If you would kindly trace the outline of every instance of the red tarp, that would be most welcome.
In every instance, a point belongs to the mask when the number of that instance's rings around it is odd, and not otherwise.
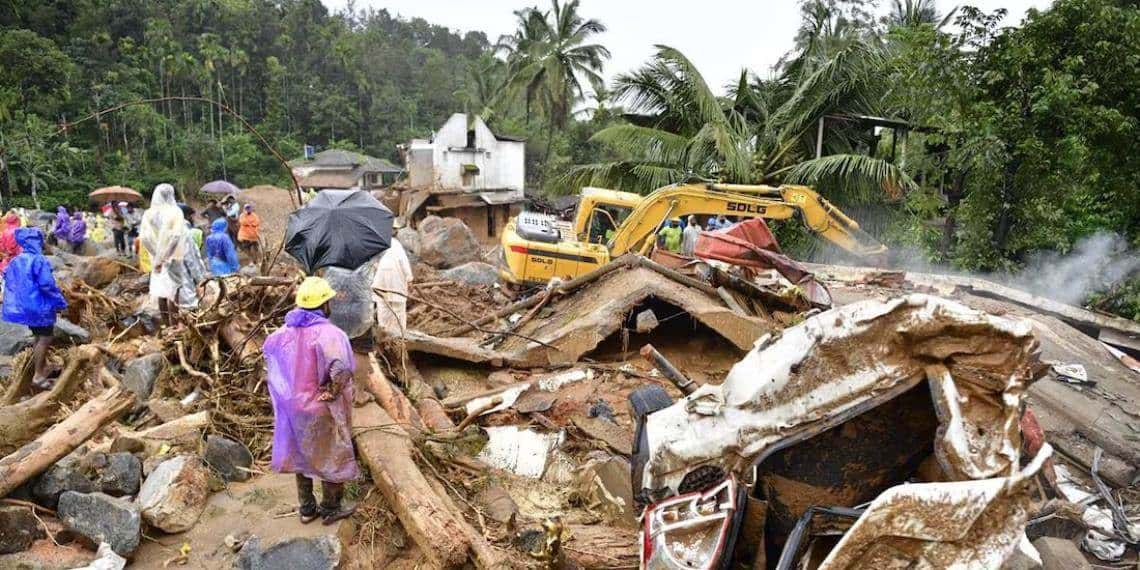
[[[776,239],[763,219],[756,218],[735,224],[728,228],[710,232],[701,232],[698,238],[694,254],[698,258],[713,259],[736,265],[760,269],[774,269],[788,280],[801,288],[806,298],[813,304],[820,307],[830,307],[832,301],[830,293],[826,287],[817,281],[805,267],[782,253]]]

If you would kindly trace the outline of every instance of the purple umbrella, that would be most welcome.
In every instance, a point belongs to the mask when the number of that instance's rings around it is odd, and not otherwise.
[[[237,194],[240,190],[236,185],[224,180],[216,180],[211,182],[210,182],[201,187],[201,192],[209,194]]]

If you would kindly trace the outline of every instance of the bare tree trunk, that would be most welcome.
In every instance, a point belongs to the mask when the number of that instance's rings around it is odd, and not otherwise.
[[[471,547],[461,514],[440,499],[413,459],[413,448],[408,436],[381,407],[371,403],[353,410],[354,436],[361,458],[371,471],[374,480],[410,537],[414,540],[435,568],[457,568],[466,563]]]
[[[31,193],[33,200],[34,205],[37,210],[41,209],[40,203],[38,199],[36,177],[32,177],[31,182]]]
[[[103,426],[117,418],[131,408],[134,397],[120,386],[116,386],[93,398],[76,411],[32,441],[10,455],[0,460],[0,497],[5,496],[21,484],[49,468],[88,439]]]
[[[60,407],[64,402],[70,399],[75,390],[87,376],[86,371],[99,359],[99,351],[92,346],[86,345],[69,352],[67,365],[51,390],[47,392],[42,392],[21,402],[0,406],[0,453],[9,453],[35,438],[38,433],[53,422]],[[21,395],[10,390],[5,396],[5,401]],[[15,384],[27,386],[18,379]]]

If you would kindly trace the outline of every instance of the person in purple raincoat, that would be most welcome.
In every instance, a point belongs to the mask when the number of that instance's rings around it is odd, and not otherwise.
[[[71,251],[76,254],[82,253],[83,247],[86,240],[87,227],[84,219],[82,213],[77,211],[73,215],[67,233],[67,241],[71,247]]]
[[[337,295],[325,279],[308,276],[297,289],[295,308],[285,316],[285,326],[270,335],[262,346],[267,366],[267,382],[274,410],[274,432],[270,467],[277,472],[295,474],[300,505],[299,513],[302,524],[321,517],[326,526],[351,515],[356,509],[343,503],[344,483],[359,478],[352,439],[351,419],[355,362],[348,336],[328,320],[328,302]],[[322,498],[318,507],[313,488],[313,479],[321,480]]]
[[[61,205],[57,207],[57,214],[52,234],[56,244],[61,244],[68,243],[68,239],[70,227],[70,216],[67,209]]]

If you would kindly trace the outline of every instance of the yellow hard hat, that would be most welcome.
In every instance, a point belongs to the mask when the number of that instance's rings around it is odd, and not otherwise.
[[[310,276],[305,278],[298,288],[295,297],[296,305],[305,309],[316,309],[336,296],[336,291],[332,289],[328,282],[322,278],[314,276]]]

